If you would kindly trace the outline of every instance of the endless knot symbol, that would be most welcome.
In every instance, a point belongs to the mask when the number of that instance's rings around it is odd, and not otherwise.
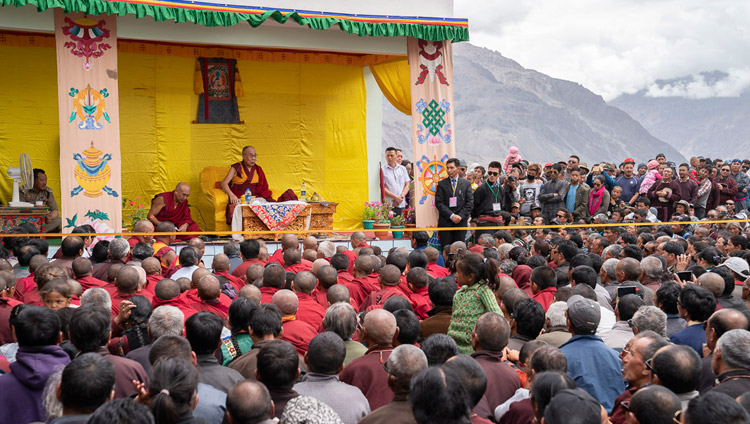
[[[423,123],[430,133],[434,136],[438,135],[445,124],[445,120],[444,119],[445,113],[438,103],[433,99],[427,106],[422,113],[423,117]]]

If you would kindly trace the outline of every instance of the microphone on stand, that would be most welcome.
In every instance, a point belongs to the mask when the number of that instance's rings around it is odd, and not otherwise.
[[[204,225],[204,232],[206,228],[207,230],[207,224],[203,215],[200,209],[189,203],[188,202],[188,207],[191,208],[195,208],[198,212]],[[216,235],[210,234],[212,235],[208,235],[198,236],[204,238],[208,240],[213,240],[219,237]]]

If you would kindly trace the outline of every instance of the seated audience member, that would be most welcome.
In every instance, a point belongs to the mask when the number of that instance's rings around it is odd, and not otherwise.
[[[226,393],[238,382],[243,380],[242,375],[236,370],[222,366],[214,355],[221,342],[221,334],[223,327],[223,320],[216,315],[209,312],[200,312],[185,320],[185,335],[191,346],[192,350],[196,355],[198,369],[201,382],[212,386]]]
[[[252,239],[247,239],[240,243],[239,247],[241,256],[243,262],[234,268],[231,274],[232,275],[238,278],[245,278],[247,269],[252,265],[257,264],[262,266],[266,264],[259,259],[261,245],[258,240]],[[253,283],[250,281],[245,281],[248,283]]]
[[[420,329],[420,340],[424,340],[433,334],[439,333],[442,334],[447,334],[453,309],[453,297],[457,290],[456,283],[443,279],[439,279],[428,285],[428,294],[430,301],[433,306],[427,313],[428,317],[421,322]]]
[[[714,312],[706,322],[706,343],[705,347],[708,354],[701,359],[702,365],[702,376],[699,391],[702,394],[714,387],[716,380],[712,365],[713,359],[713,353],[719,338],[724,334],[730,330],[748,328],[748,317],[744,314],[734,309],[727,308]]]
[[[716,309],[716,302],[713,294],[704,288],[693,284],[688,284],[681,290],[677,307],[680,315],[687,323],[687,327],[683,330],[676,333],[670,337],[670,341],[676,344],[690,346],[701,358],[703,355],[702,347],[705,342],[705,331],[703,328],[703,322],[707,320]]]
[[[653,331],[663,337],[667,338],[667,316],[662,310],[655,306],[647,306],[640,306],[633,316],[630,324],[633,330],[633,333],[636,335],[644,331]]]
[[[687,407],[689,401],[699,396],[698,388],[701,378],[701,366],[700,359],[696,353],[690,347],[679,345],[669,345],[659,349],[650,360],[651,378],[651,383],[661,385],[667,388],[676,394],[682,403],[683,409]]]
[[[520,350],[526,342],[533,340],[539,335],[545,324],[545,312],[541,304],[533,300],[523,300],[517,304],[510,322],[511,337],[508,340],[508,348],[512,350]]]
[[[231,335],[223,338],[220,345],[220,350],[216,355],[220,357],[220,361],[223,366],[227,366],[230,362],[247,352],[249,352],[252,347],[253,342],[249,332],[249,322],[252,315],[258,308],[258,304],[252,300],[248,298],[240,296],[232,302],[229,308],[228,318],[230,327]]]
[[[513,396],[517,389],[521,388],[521,382],[517,373],[508,365],[504,361],[504,350],[507,345],[510,332],[510,327],[501,314],[489,312],[480,317],[476,324],[472,334],[472,345],[475,352],[471,355],[482,368],[487,378],[487,389],[484,395],[474,408],[474,413],[485,419],[492,419],[496,408]]]
[[[342,424],[342,421],[336,412],[326,404],[313,397],[305,396],[297,396],[289,401],[285,408],[280,421],[286,424],[296,424],[319,423]]]
[[[682,423],[687,424],[712,423],[730,423],[737,424],[750,422],[750,414],[732,398],[723,393],[708,393],[690,401],[689,404],[682,414]]]
[[[152,369],[151,378],[148,384],[149,407],[157,423],[168,422],[200,422],[194,419],[193,412],[199,400],[197,393],[198,385],[198,371],[189,361],[177,358],[166,358],[157,362]]]
[[[165,335],[182,336],[184,332],[184,314],[178,308],[171,306],[165,305],[159,307],[154,310],[148,319],[148,325],[147,330],[149,338],[154,341]],[[131,350],[126,354],[126,358],[131,359],[142,365],[147,374],[150,373],[151,367],[149,356],[153,343],[151,343],[135,349]]]
[[[667,340],[662,336],[650,331],[643,331],[629,340],[620,355],[622,362],[622,372],[623,378],[627,384],[627,389],[619,396],[615,399],[614,406],[610,414],[610,419],[613,424],[622,424],[626,422],[627,414],[627,409],[625,405],[635,393],[644,387],[650,385],[651,381],[651,373],[649,369],[646,365],[646,361],[650,360],[656,351],[668,344]]]
[[[319,328],[325,315],[326,307],[320,305],[316,299],[312,295],[317,283],[315,275],[308,271],[299,271],[295,277],[292,284],[292,290],[296,295],[298,299],[298,309],[296,317],[300,321],[308,323],[315,329]]]
[[[88,258],[78,257],[72,263],[71,267],[75,280],[79,282],[84,291],[90,288],[100,287],[99,288],[107,286],[107,282],[97,279],[92,276],[93,266],[91,262]]]
[[[407,286],[409,290],[405,293],[412,303],[414,309],[414,313],[422,320],[430,317],[429,312],[432,308],[429,296],[429,288],[430,278],[424,268],[419,267],[417,268],[411,268],[406,275]]]
[[[228,367],[238,371],[246,379],[254,380],[257,367],[257,356],[261,347],[278,338],[282,331],[282,317],[281,312],[277,306],[272,304],[260,305],[252,315],[249,322],[249,329],[253,344],[251,350],[245,353],[231,362]],[[304,361],[302,356],[298,356],[298,363],[300,368],[305,369]]]
[[[545,312],[546,312],[553,300],[556,289],[557,280],[554,269],[544,266],[535,268],[532,272],[530,279],[531,281],[532,299],[538,302],[543,307]]]
[[[11,324],[14,330],[18,344],[14,362],[10,364],[10,372],[0,376],[0,423],[26,423],[46,420],[47,415],[42,405],[42,394],[48,378],[60,367],[66,366],[70,361],[70,357],[59,346],[61,339],[60,320],[51,309],[41,307],[29,306],[23,308],[19,314],[12,318]]]
[[[386,265],[380,272],[378,279],[380,286],[379,290],[371,292],[360,304],[360,312],[382,307],[387,300],[394,296],[405,297],[404,293],[398,288],[401,278],[401,271],[394,265]]]
[[[346,366],[340,375],[340,381],[358,387],[368,400],[372,411],[385,405],[393,399],[393,394],[388,383],[388,374],[381,364],[387,360],[393,350],[393,340],[397,338],[398,329],[396,323],[395,317],[388,311],[376,309],[366,314],[358,337],[368,348],[367,352],[362,356],[354,360]]]
[[[665,423],[670,423],[674,419],[677,412],[682,410],[681,404],[679,398],[672,392],[662,386],[656,385],[649,385],[637,391],[632,397],[629,403],[626,422],[634,424]]]
[[[302,258],[302,252],[297,248],[293,247],[284,250],[282,255],[283,261],[283,265],[286,271],[289,272],[297,273],[301,271],[310,271],[312,268],[312,262],[306,259]]]
[[[95,264],[93,270],[93,277],[102,280],[107,279],[109,268],[116,264],[125,265],[130,248],[128,242],[124,239],[119,239],[117,238],[110,241],[108,249],[108,259],[103,262]]]
[[[162,279],[155,285],[155,294],[152,302],[153,308],[158,308],[162,306],[172,306],[177,308],[183,313],[185,320],[197,312],[196,310],[188,306],[183,296],[181,296],[180,287],[178,283],[171,279]]]
[[[322,325],[325,330],[332,332],[339,336],[344,341],[346,353],[343,365],[345,366],[349,365],[354,360],[362,356],[367,352],[367,348],[362,343],[352,340],[358,326],[358,317],[356,312],[352,306],[348,303],[342,302],[338,302],[330,305],[327,310]]]
[[[568,301],[567,320],[568,329],[574,337],[560,347],[568,361],[568,372],[575,381],[577,385],[591,394],[604,406],[605,410],[612,410],[615,398],[626,388],[621,373],[621,364],[616,352],[604,344],[599,336],[595,335],[601,315],[601,307],[594,301],[573,295]]]
[[[153,343],[153,347],[149,354],[149,358],[152,368],[160,361],[170,358],[188,361],[193,367],[197,367],[197,361],[194,352],[191,351],[190,344],[185,337],[170,335],[165,335]],[[225,417],[225,412],[226,394],[210,385],[202,383],[199,381],[197,385],[197,394],[198,402],[193,412],[194,416],[204,419],[212,423],[221,423]]]
[[[280,418],[288,401],[300,395],[293,388],[294,384],[297,380],[301,371],[298,365],[298,355],[294,346],[290,343],[283,340],[273,340],[261,347],[257,357],[256,379],[264,384],[268,389],[275,406],[275,417]]]
[[[328,405],[336,412],[344,423],[356,423],[371,412],[368,401],[358,388],[339,381],[338,375],[343,368],[343,364],[346,353],[346,346],[339,336],[331,332],[324,332],[315,337],[311,342],[305,360],[308,370],[307,374],[300,378],[299,382],[294,385],[293,390],[301,395],[314,397]]]
[[[274,405],[267,388],[261,383],[250,380],[246,380],[237,384],[229,391],[226,401],[226,407],[229,423],[235,424],[273,424],[276,422],[271,419],[274,415]]]
[[[431,366],[441,365],[447,361],[450,358],[459,354],[458,346],[452,338],[443,334],[434,334],[421,343],[421,348],[427,357],[428,365]]]
[[[304,355],[307,350],[310,340],[317,335],[317,329],[305,322],[297,319],[299,300],[297,296],[290,290],[280,290],[272,296],[272,303],[278,307],[282,314],[283,332],[279,338],[288,341],[294,345],[300,355]]]
[[[119,356],[111,355],[106,348],[111,336],[110,315],[102,308],[92,305],[85,305],[76,309],[71,318],[69,330],[70,340],[80,353],[98,352],[113,365],[115,370],[115,382],[114,389],[116,398],[128,397],[137,392],[133,386],[133,380],[144,383],[148,383],[148,376],[140,364],[132,360]]]
[[[228,316],[228,312],[229,306],[220,300],[222,295],[219,280],[214,276],[209,274],[201,277],[197,284],[197,294],[200,299],[189,304],[191,308],[197,311],[206,311],[214,314],[222,320],[226,320]]]
[[[179,268],[177,268],[171,273],[168,271],[164,276],[168,278],[176,279],[184,277],[187,278],[191,278],[194,271],[199,268],[199,258],[197,250],[188,246],[181,249],[178,256],[179,258]]]
[[[376,409],[366,417],[359,421],[359,424],[366,424],[415,423],[415,416],[412,412],[413,396],[411,389],[417,375],[428,367],[426,357],[420,349],[412,345],[401,345],[394,349],[391,354],[382,366],[387,374],[388,391],[394,394],[391,401]]]
[[[122,302],[128,300],[135,295],[140,277],[134,266],[125,265],[120,268],[116,275],[114,282],[114,286],[109,286],[105,288],[110,294],[112,303],[111,308],[111,314],[113,318],[118,315],[120,311]]]
[[[471,398],[459,375],[450,368],[442,368],[432,367],[422,371],[414,377],[410,395],[410,400],[413,413],[417,423],[421,424],[434,423],[458,423],[481,422],[472,420],[471,411]]]
[[[418,318],[412,311],[405,309],[400,309],[392,312],[396,320],[399,331],[397,339],[394,343],[394,346],[405,344],[416,344],[418,339],[420,323]]]
[[[73,278],[72,266],[72,262],[83,254],[84,248],[84,242],[82,238],[75,236],[69,236],[64,238],[61,244],[60,250],[62,254],[60,258],[51,261],[50,264],[63,268],[67,273],[69,278]]]
[[[113,398],[114,394],[113,387],[115,383],[115,370],[111,363],[98,354],[94,353],[88,353],[79,356],[72,360],[63,370],[61,379],[56,391],[56,396],[62,405],[62,417],[52,421],[52,423],[86,423],[91,415],[97,408]]]
[[[544,342],[555,347],[559,347],[570,339],[572,335],[567,328],[567,322],[566,318],[567,304],[566,302],[553,302],[548,309],[545,315],[545,331],[537,337],[536,340]]]
[[[222,253],[215,255],[212,262],[212,267],[216,276],[221,276],[227,279],[238,292],[240,291],[245,284],[245,281],[241,278],[233,276],[229,273],[230,265],[230,261],[228,256]]]
[[[273,263],[264,268],[262,280],[263,285],[260,289],[262,295],[261,302],[263,304],[271,303],[273,295],[284,287],[286,280],[286,273],[280,265]]]
[[[10,325],[10,317],[12,309],[16,306],[23,303],[13,299],[13,285],[15,282],[15,278],[11,271],[0,271],[0,345],[13,342],[12,332]]]
[[[733,398],[737,398],[744,393],[750,391],[750,332],[744,329],[734,329],[726,332],[718,339],[713,354],[712,362],[713,374],[717,376],[718,384],[708,392],[718,392],[726,394]]]
[[[125,356],[132,350],[151,344],[152,340],[148,333],[148,321],[152,313],[152,307],[150,302],[143,296],[137,295],[130,298],[129,303],[134,307],[129,310],[129,314],[121,322],[118,316],[118,325],[125,330],[117,337],[112,337],[107,346],[108,350],[113,354],[121,356]]]
[[[335,268],[329,265],[324,265],[319,268],[315,274],[317,280],[317,284],[312,296],[317,301],[319,305],[325,308],[328,306],[327,301],[327,293],[330,288],[338,284],[338,274]]]
[[[671,281],[665,281],[656,292],[655,299],[655,305],[665,312],[667,319],[667,337],[671,338],[676,333],[685,329],[687,323],[680,315],[677,306],[680,293],[680,286]]]
[[[463,386],[469,400],[469,407],[472,411],[470,418],[472,424],[489,424],[494,422],[483,418],[473,411],[474,407],[478,404],[485,394],[487,383],[487,379],[481,366],[472,358],[464,354],[460,354],[448,360],[442,367],[444,371],[453,373],[459,380]]]
[[[634,335],[633,330],[629,323],[638,309],[644,305],[644,301],[638,295],[630,294],[618,298],[617,304],[615,308],[615,315],[617,320],[611,330],[601,333],[600,336],[605,345],[620,352],[626,344]]]

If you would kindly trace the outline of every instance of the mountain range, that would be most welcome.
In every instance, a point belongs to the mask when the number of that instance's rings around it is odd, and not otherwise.
[[[750,122],[747,118],[750,114],[750,92],[742,91],[734,95],[715,96],[706,98],[691,98],[684,95],[691,95],[690,86],[705,91],[726,83],[730,75],[724,72],[713,71],[669,80],[658,80],[650,87],[633,94],[622,95],[610,101],[610,105],[620,108],[637,120],[653,135],[678,148],[685,156],[699,155],[711,157],[734,158],[746,158],[750,149]],[[671,91],[674,95],[668,96],[663,95]]]
[[[491,160],[503,161],[510,146],[517,146],[522,157],[531,161],[550,162],[565,160],[573,153],[589,164],[601,161],[618,163],[628,157],[644,162],[658,153],[665,153],[668,159],[679,163],[685,159],[678,150],[653,135],[642,125],[621,109],[605,102],[602,97],[590,91],[578,83],[557,79],[524,67],[494,51],[465,43],[460,43],[453,46],[454,72],[455,139],[457,156],[469,163],[476,162],[484,165]],[[407,158],[412,156],[411,117],[400,113],[384,99],[383,114],[383,145],[402,148]]]

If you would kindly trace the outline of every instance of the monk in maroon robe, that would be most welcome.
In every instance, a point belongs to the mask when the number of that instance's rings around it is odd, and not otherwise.
[[[90,259],[79,257],[72,262],[72,270],[74,278],[81,286],[84,292],[90,288],[102,288],[108,286],[108,282],[92,277],[93,267]]]
[[[380,289],[369,294],[359,306],[360,313],[361,312],[374,309],[382,308],[387,299],[396,296],[407,298],[398,287],[401,274],[399,269],[394,265],[386,265],[380,272],[379,279]]]
[[[255,163],[257,159],[257,154],[255,150],[252,146],[244,146],[242,153],[242,161],[231,165],[230,169],[224,179],[220,184],[221,189],[226,193],[229,199],[226,212],[227,224],[231,225],[234,207],[241,202],[240,200],[245,194],[248,188],[253,196],[263,198],[270,202],[275,201],[272,197],[265,174],[260,166]]]
[[[157,227],[163,221],[168,221],[174,224],[177,232],[195,232],[200,230],[197,224],[193,221],[188,203],[188,197],[190,194],[190,187],[185,181],[178,184],[173,192],[166,192],[157,194],[152,200],[151,208],[148,213],[148,219]],[[176,240],[188,240],[194,237],[194,235],[179,235]]]
[[[276,305],[282,313],[282,325],[283,331],[280,338],[289,342],[293,345],[300,355],[304,355],[307,352],[310,341],[318,334],[317,329],[297,317],[299,304],[298,298],[291,290],[280,290],[272,297],[272,304]]]
[[[316,329],[320,327],[326,312],[326,306],[322,306],[313,295],[317,282],[315,275],[307,271],[302,271],[296,275],[292,284],[292,290],[296,293],[298,300],[298,310],[296,316],[298,320],[305,322],[309,324]]]
[[[214,275],[208,275],[201,278],[197,287],[197,293],[200,299],[200,300],[189,305],[192,308],[198,311],[206,311],[211,312],[219,316],[222,320],[226,320],[228,316],[228,305],[222,304],[219,299],[221,294],[219,281]]]
[[[165,305],[177,307],[184,314],[184,318],[186,319],[198,312],[189,307],[184,300],[183,294],[181,296],[179,286],[175,281],[168,279],[163,279],[156,284],[155,291],[155,295],[152,300],[152,305],[154,309]]]

